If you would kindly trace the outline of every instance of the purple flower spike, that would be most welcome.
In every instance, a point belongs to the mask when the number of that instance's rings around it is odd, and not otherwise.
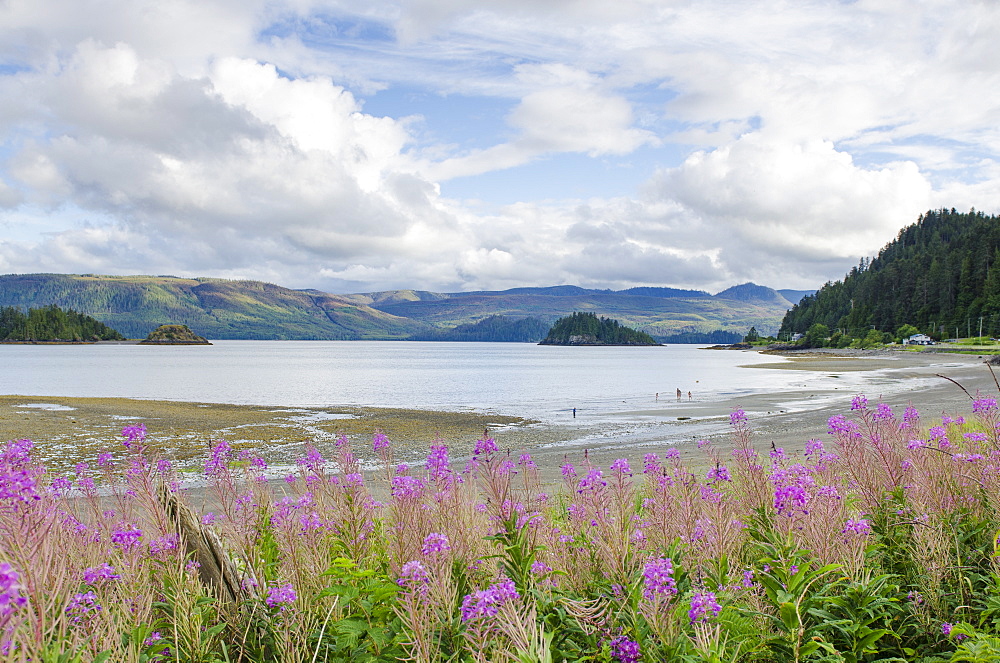
[[[497,451],[497,447],[496,443],[492,438],[485,437],[476,441],[473,453],[474,456],[487,456]]]
[[[614,659],[620,663],[637,663],[641,658],[641,654],[640,645],[636,642],[631,640],[622,634],[611,641],[611,654]]]
[[[2,563],[0,566],[0,619],[7,617],[16,611],[26,603],[27,599],[19,594],[22,587],[19,581],[19,575],[9,563]]]
[[[647,562],[644,567],[644,596],[649,600],[654,601],[660,598],[676,595],[677,591],[676,582],[673,576],[673,567],[671,558],[656,558]]]
[[[748,421],[746,413],[742,408],[738,408],[731,413],[730,417],[731,425],[734,426],[738,425],[739,423]]]
[[[375,453],[386,450],[391,446],[388,437],[381,431],[377,431],[374,435],[372,440],[373,450]]]
[[[632,473],[628,460],[624,458],[619,458],[612,462],[609,470],[625,475],[631,475]]]
[[[427,556],[434,555],[441,552],[452,550],[447,536],[440,533],[430,533],[424,540],[421,551],[423,555]]]
[[[79,625],[87,622],[94,617],[102,610],[102,606],[98,603],[96,595],[92,592],[76,593],[70,600],[64,612],[69,616],[72,623]]]
[[[124,427],[121,432],[122,437],[127,438],[122,442],[127,449],[132,449],[132,445],[136,445],[141,451],[141,443],[145,440],[146,434],[146,428],[144,424],[140,423],[135,425]]]
[[[491,617],[496,615],[503,604],[520,597],[513,582],[509,579],[494,584],[485,590],[476,592],[465,596],[460,609],[463,623],[485,617]]]
[[[859,394],[852,399],[852,403],[851,410],[866,410],[868,402],[866,396]]]
[[[89,567],[84,570],[84,583],[91,585],[101,582],[120,578],[113,567],[106,563],[96,567]]]
[[[397,585],[409,592],[414,592],[420,594],[427,594],[427,587],[430,582],[430,578],[424,566],[418,561],[411,561],[404,564],[400,572],[400,576],[397,580]]]
[[[981,398],[973,401],[972,411],[975,413],[987,414],[996,410],[998,406],[995,398]]]
[[[296,601],[297,595],[292,584],[289,583],[281,586],[274,585],[268,589],[268,595],[264,601],[270,608],[279,608],[279,610],[284,610]]]
[[[712,618],[717,617],[721,610],[721,606],[717,601],[716,595],[712,592],[698,592],[691,598],[691,606],[688,614],[691,624],[707,621]]]

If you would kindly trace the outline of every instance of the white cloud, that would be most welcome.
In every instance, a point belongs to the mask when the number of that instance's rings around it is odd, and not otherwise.
[[[825,2],[665,3],[654,0],[530,2],[526,0],[375,0],[362,6],[337,0],[105,0],[10,0],[0,5],[0,229],[0,269],[7,271],[148,271],[266,278],[294,286],[451,289],[561,283],[623,287],[645,283],[717,289],[748,278],[772,285],[809,287],[836,277],[930,207],[1000,209],[1000,41],[1000,9],[990,3]],[[440,182],[484,175],[515,188],[518,172],[546,173],[547,162],[573,171],[550,174],[557,179],[598,178],[610,168],[635,167],[636,177],[613,197],[543,203],[527,198],[499,210],[478,211],[441,196]],[[506,110],[495,134],[451,141],[446,95],[464,95]],[[381,89],[444,98],[434,131],[423,132],[406,105],[374,115],[363,98]]]

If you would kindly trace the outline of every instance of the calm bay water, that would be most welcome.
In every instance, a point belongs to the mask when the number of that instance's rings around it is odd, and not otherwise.
[[[649,407],[659,391],[661,407],[673,400],[677,387],[702,402],[727,399],[759,391],[830,388],[834,379],[824,374],[737,367],[741,364],[782,362],[786,359],[749,352],[713,351],[687,345],[655,347],[561,347],[500,343],[269,341],[217,341],[214,345],[173,347],[129,345],[52,346],[0,345],[0,389],[1,393],[44,396],[119,397],[202,402],[292,406],[352,405],[444,410],[481,410],[551,421],[564,418],[574,406],[593,420]],[[835,380],[842,389],[846,386],[844,376]]]

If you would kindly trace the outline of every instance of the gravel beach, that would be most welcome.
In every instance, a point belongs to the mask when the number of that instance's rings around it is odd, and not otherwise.
[[[301,455],[303,442],[312,441],[323,450],[340,434],[347,434],[361,457],[368,455],[370,436],[379,428],[389,436],[401,461],[418,462],[435,438],[448,442],[454,460],[468,455],[476,439],[488,430],[504,450],[533,453],[547,483],[559,482],[559,468],[567,460],[578,464],[587,461],[606,467],[614,458],[627,457],[638,470],[643,454],[678,446],[691,466],[709,465],[711,458],[694,443],[707,438],[723,457],[729,453],[729,414],[738,407],[747,411],[762,450],[774,444],[794,453],[802,449],[808,439],[825,439],[829,416],[849,413],[853,392],[847,387],[822,392],[797,390],[677,403],[651,402],[648,407],[618,414],[618,422],[588,423],[585,417],[552,423],[481,412],[445,412],[388,408],[329,407],[293,408],[126,399],[49,397],[0,395],[0,439],[30,438],[36,442],[36,456],[53,471],[67,470],[79,461],[93,461],[99,452],[117,447],[122,426],[142,422],[147,426],[152,449],[189,471],[197,471],[212,440],[226,439],[237,449],[256,448],[278,472]],[[923,352],[859,351],[786,352],[787,362],[762,365],[773,370],[822,372],[834,377],[868,371],[876,390],[865,394],[872,403],[882,400],[896,409],[911,404],[919,409],[925,422],[946,414],[967,414],[970,407],[970,393],[997,394],[997,385],[982,356]],[[745,352],[747,365],[755,365],[756,352]]]

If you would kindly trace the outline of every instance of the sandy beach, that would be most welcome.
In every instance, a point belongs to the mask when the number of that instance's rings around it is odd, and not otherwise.
[[[49,397],[0,395],[0,439],[35,439],[37,456],[53,471],[64,471],[81,461],[91,461],[102,451],[118,447],[122,425],[145,423],[152,448],[190,472],[197,471],[212,440],[227,439],[237,449],[254,448],[277,470],[290,468],[308,440],[326,449],[339,433],[348,435],[361,457],[368,456],[370,436],[379,428],[392,439],[399,459],[418,463],[435,438],[448,442],[455,460],[465,456],[485,430],[513,454],[532,452],[547,482],[557,482],[562,462],[589,462],[606,466],[615,458],[627,456],[637,469],[644,454],[678,446],[692,466],[707,465],[711,460],[695,443],[707,438],[724,457],[729,451],[729,414],[738,407],[748,412],[761,450],[773,443],[791,453],[802,449],[807,439],[825,439],[829,416],[848,413],[855,392],[847,385],[824,392],[793,390],[740,397],[651,404],[647,407],[619,414],[617,422],[588,423],[585,417],[556,424],[488,413],[431,411],[385,408],[331,407],[292,408],[126,399]],[[836,378],[866,372],[876,390],[865,394],[872,403],[882,400],[895,408],[917,406],[926,421],[948,414],[968,414],[971,398],[953,380],[970,393],[997,394],[997,386],[981,355],[879,351],[814,351],[786,354],[787,362],[759,365],[781,371],[822,372]],[[745,352],[747,365],[756,365],[757,352]]]

